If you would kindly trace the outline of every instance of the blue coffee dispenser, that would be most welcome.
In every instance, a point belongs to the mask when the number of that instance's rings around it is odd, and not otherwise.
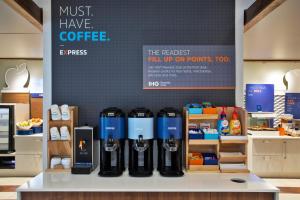
[[[99,175],[102,176],[109,176],[109,177],[122,175],[125,168],[124,163],[124,155],[125,133],[125,115],[121,109],[116,108],[112,107],[114,108],[109,108],[105,109],[100,113],[100,117],[99,121],[100,127],[100,170]]]
[[[129,175],[138,177],[142,177],[151,176],[153,171],[153,127],[154,119],[153,113],[149,110],[145,108],[138,108],[131,111],[128,116],[128,128],[129,150]]]
[[[164,108],[158,113],[157,118],[158,122],[157,126],[158,130],[158,170],[162,176],[174,177],[183,176],[182,165],[182,117],[179,111],[173,108]]]

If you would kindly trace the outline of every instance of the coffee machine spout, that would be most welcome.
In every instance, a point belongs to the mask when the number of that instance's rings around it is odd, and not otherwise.
[[[149,147],[148,143],[145,142],[142,135],[139,135],[138,139],[134,146],[134,149],[139,152],[144,152],[146,149],[147,151],[148,145]]]
[[[111,135],[105,143],[105,151],[111,152],[115,151],[118,147],[117,141],[114,140],[112,136]]]
[[[176,152],[178,150],[178,146],[175,139],[174,138],[173,134],[164,144],[164,148],[168,151],[172,152]]]

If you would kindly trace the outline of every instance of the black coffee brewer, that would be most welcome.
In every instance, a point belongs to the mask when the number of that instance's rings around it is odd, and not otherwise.
[[[162,176],[176,177],[177,176],[183,176],[184,174],[182,170],[182,117],[179,111],[173,108],[166,108],[159,111],[157,118],[158,122],[157,126],[158,130],[158,170]]]
[[[129,150],[129,175],[138,177],[142,177],[151,176],[153,171],[153,126],[154,118],[153,114],[150,110],[143,108],[138,108],[131,111],[128,116],[128,128]]]
[[[100,140],[101,138],[100,145],[100,169],[99,176],[108,176],[110,177],[123,175],[122,174],[125,168],[124,163],[124,155],[125,133],[125,114],[120,109],[116,108],[108,108],[103,110],[100,114]]]

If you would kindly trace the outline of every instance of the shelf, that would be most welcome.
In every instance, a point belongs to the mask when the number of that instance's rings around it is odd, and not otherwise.
[[[200,172],[220,172],[219,167],[219,165],[189,165],[189,170],[187,171]]]
[[[199,139],[201,140],[194,139],[190,139],[189,141],[189,145],[219,145],[219,140],[209,140]]]
[[[0,153],[0,157],[14,157],[15,156],[15,152],[13,153],[6,154]]]
[[[71,140],[48,140],[48,143],[71,143]]]
[[[248,136],[221,136],[220,139],[221,144],[244,144],[248,143]]]
[[[188,116],[189,120],[217,120],[219,117],[219,115],[217,114],[189,114]]]
[[[46,168],[46,172],[62,173],[64,172],[68,173],[71,172],[71,169],[52,169],[48,168],[47,170]]]
[[[272,118],[276,118],[277,115],[274,113],[262,113],[256,112],[258,113],[250,113],[252,118],[266,118],[271,119]]]
[[[57,127],[66,126],[70,126],[71,121],[69,120],[50,120],[49,123],[49,127]]]
[[[247,169],[221,169],[220,171],[223,173],[248,173],[251,172]]]
[[[55,144],[60,143],[70,143],[73,141],[69,140],[48,140],[48,143],[57,143]]]
[[[70,140],[52,140],[54,141],[49,140],[48,143],[48,150],[50,155],[52,156],[56,155],[57,156],[71,156],[72,152],[72,145]]]
[[[222,156],[220,152],[220,157],[219,162],[222,163],[241,163],[246,162],[247,158],[247,156],[246,155],[234,156]]]
[[[37,134],[25,135],[14,135],[14,138],[32,138],[41,139],[41,141],[43,137],[43,133],[35,133]]]
[[[220,163],[220,171],[226,173],[247,173],[250,171],[247,169],[247,165],[244,163]]]
[[[1,169],[0,167],[0,176],[3,177],[15,177],[16,175],[17,170],[15,169]]]

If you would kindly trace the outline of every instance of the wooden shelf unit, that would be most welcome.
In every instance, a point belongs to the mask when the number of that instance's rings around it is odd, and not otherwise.
[[[205,172],[242,173],[248,173],[250,170],[238,169],[230,169],[220,170],[219,165],[189,165],[188,154],[194,152],[202,152],[200,153],[212,152],[216,153],[219,160],[219,164],[222,163],[234,164],[237,163],[244,163],[247,167],[247,146],[248,142],[247,138],[243,138],[235,139],[234,137],[222,140],[221,139],[217,140],[190,139],[189,138],[189,123],[195,123],[208,122],[212,124],[216,128],[220,113],[222,112],[223,107],[217,107],[218,114],[193,114],[189,115],[188,110],[184,108],[185,124],[185,139],[186,143],[185,148],[185,166],[187,171],[200,172]],[[239,119],[241,123],[242,129],[242,136],[247,137],[247,110],[240,108],[236,108],[239,115]],[[239,152],[243,155],[237,156],[220,156],[220,152]],[[226,109],[227,119],[229,122],[232,117],[232,114],[234,110],[234,107],[227,107]],[[230,135],[225,137],[231,137]]]
[[[48,160],[48,167],[47,172],[70,172],[70,169],[60,169],[62,168],[55,169],[51,169],[50,166],[51,158],[55,156],[62,157],[70,157],[71,159],[71,165],[72,167],[73,159],[73,146],[74,128],[79,125],[78,124],[78,107],[72,106],[69,107],[70,111],[70,120],[51,120],[51,112],[49,108],[48,113],[48,140],[47,144]],[[59,129],[63,126],[67,126],[70,133],[71,139],[69,140],[51,140],[50,132],[50,128],[55,127]]]

